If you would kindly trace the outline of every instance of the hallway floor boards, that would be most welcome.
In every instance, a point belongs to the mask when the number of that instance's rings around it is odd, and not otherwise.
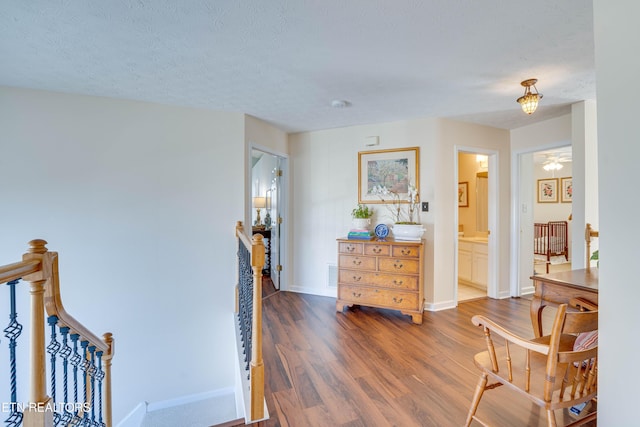
[[[265,394],[271,418],[260,425],[272,427],[355,426],[459,426],[463,424],[479,374],[472,361],[473,354],[486,348],[482,331],[471,324],[470,317],[475,314],[484,314],[510,327],[517,333],[529,337],[533,335],[529,315],[529,300],[525,298],[500,300],[482,299],[461,303],[458,308],[436,312],[425,312],[423,325],[413,325],[409,317],[393,311],[360,307],[347,310],[342,314],[335,311],[335,298],[285,292],[279,292],[264,301],[264,328]],[[508,396],[503,387],[486,393],[478,411],[496,427],[531,426],[546,425],[543,414],[526,400]],[[558,423],[567,422],[572,419],[558,411]],[[547,315],[544,322],[551,322]]]

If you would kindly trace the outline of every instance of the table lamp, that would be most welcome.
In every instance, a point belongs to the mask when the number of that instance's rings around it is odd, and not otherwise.
[[[265,208],[266,206],[266,197],[254,197],[253,200],[253,205],[254,207],[257,211],[257,217],[255,221],[255,226],[261,226],[262,224],[260,214],[260,210]]]

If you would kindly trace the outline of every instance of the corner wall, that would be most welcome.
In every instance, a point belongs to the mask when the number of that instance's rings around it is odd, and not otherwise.
[[[636,339],[635,329],[640,322],[637,258],[639,253],[640,230],[637,225],[639,202],[635,195],[640,147],[640,129],[638,125],[638,100],[640,93],[637,83],[640,72],[640,62],[634,52],[640,51],[640,29],[637,24],[637,18],[640,14],[640,3],[634,0],[624,0],[613,2],[606,0],[594,0],[594,22],[597,90],[599,199],[600,248],[602,252],[599,270],[599,341],[598,424],[604,426],[634,426],[638,411],[637,391],[640,375],[635,368],[640,350],[640,341]]]
[[[293,224],[292,237],[294,252],[292,264],[295,268],[291,290],[335,297],[336,289],[329,286],[329,266],[337,264],[337,248],[335,239],[346,235],[351,225],[350,213],[357,203],[358,187],[358,152],[363,151],[420,146],[420,186],[421,200],[429,202],[429,212],[419,214],[425,229],[425,296],[429,310],[455,307],[454,290],[457,281],[454,275],[454,245],[457,234],[452,212],[457,208],[456,190],[458,181],[454,171],[455,145],[496,150],[501,154],[498,168],[503,179],[500,183],[500,197],[506,205],[500,207],[499,218],[500,229],[499,255],[508,258],[509,204],[509,131],[441,119],[417,119],[405,121],[342,128],[289,135],[289,145],[292,167]],[[374,204],[375,214],[371,223],[392,222],[382,205]],[[501,263],[498,283],[507,283],[509,263]],[[380,146],[364,147],[366,136],[379,136]]]
[[[235,255],[234,223],[243,216],[244,115],[175,107],[139,102],[0,87],[0,178],[4,208],[0,212],[2,231],[0,265],[17,261],[32,238],[45,238],[50,249],[59,252],[62,297],[67,311],[98,335],[111,330],[116,342],[113,369],[114,422],[118,422],[142,401],[154,402],[234,387],[235,344],[232,314],[234,309]]]

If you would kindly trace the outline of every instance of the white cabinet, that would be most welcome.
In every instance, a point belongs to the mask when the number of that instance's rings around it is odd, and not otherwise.
[[[482,289],[487,289],[488,277],[488,246],[487,241],[470,238],[460,238],[458,244],[458,281]]]
[[[473,244],[468,242],[459,241],[458,252],[458,277],[459,281],[471,282],[472,278],[472,260]]]

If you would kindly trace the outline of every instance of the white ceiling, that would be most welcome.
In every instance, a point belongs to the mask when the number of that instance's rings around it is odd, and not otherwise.
[[[290,132],[312,130],[421,117],[446,117],[510,129],[570,112],[570,103],[595,98],[595,82],[592,2],[584,0],[346,0],[105,0],[4,0],[0,13],[0,85],[121,98],[248,113]],[[545,95],[533,116],[524,115],[515,99],[524,93],[519,81],[534,77],[539,79],[537,89]],[[330,106],[333,99],[347,100],[351,106],[339,110]]]

